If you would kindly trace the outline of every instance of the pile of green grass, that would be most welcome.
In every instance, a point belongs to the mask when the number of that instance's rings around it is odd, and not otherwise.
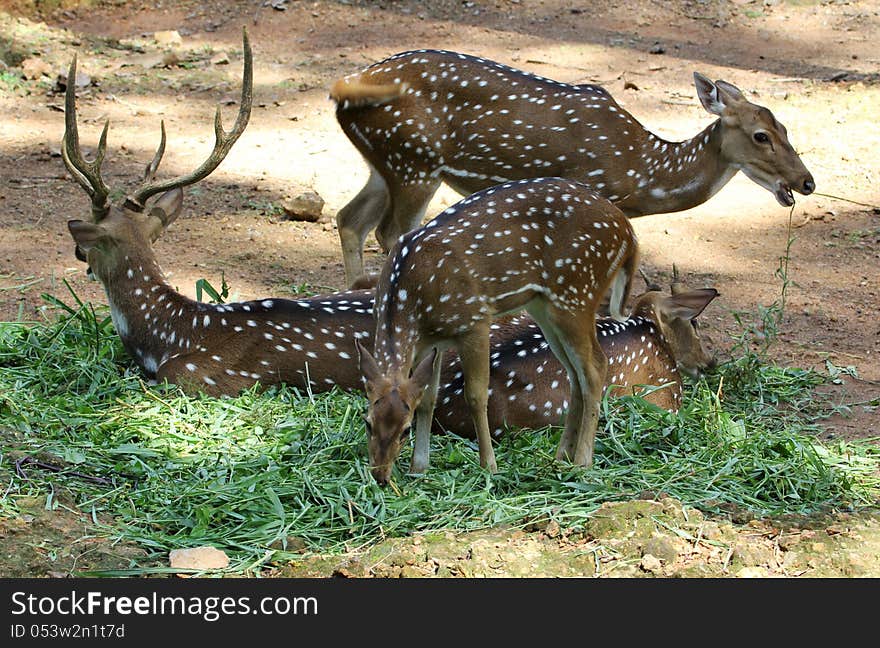
[[[148,387],[124,352],[105,311],[80,303],[70,307],[55,300],[63,315],[41,324],[0,323],[0,476],[6,488],[0,514],[13,515],[17,496],[46,496],[48,505],[60,505],[57,493],[62,491],[95,520],[111,520],[100,532],[144,546],[155,558],[174,548],[212,544],[233,556],[232,572],[251,570],[268,560],[291,558],[284,548],[289,537],[301,538],[311,550],[340,551],[420,530],[473,529],[502,524],[519,525],[552,518],[564,526],[578,528],[603,501],[633,499],[646,491],[666,494],[709,512],[735,504],[762,515],[851,508],[877,501],[878,448],[868,444],[820,444],[813,435],[816,419],[826,410],[812,391],[824,379],[812,372],[765,365],[749,355],[723,366],[718,374],[691,387],[680,415],[672,415],[634,397],[604,402],[594,467],[587,471],[554,461],[559,429],[508,435],[497,446],[499,473],[491,476],[479,468],[475,444],[452,436],[433,438],[431,469],[420,479],[396,472],[392,488],[380,489],[370,477],[362,419],[365,403],[360,395],[333,392],[311,396],[290,388],[246,392],[236,399],[189,398],[172,385]],[[59,474],[28,466],[26,480],[15,474],[14,462],[25,455],[65,468]]]

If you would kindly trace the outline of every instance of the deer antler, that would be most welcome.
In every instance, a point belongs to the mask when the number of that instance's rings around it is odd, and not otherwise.
[[[165,138],[164,123],[162,127],[162,141],[153,159],[146,169],[144,181],[138,189],[126,197],[124,207],[142,212],[146,200],[156,194],[193,184],[205,178],[221,163],[244,130],[249,120],[252,102],[252,54],[246,29],[243,29],[243,41],[244,63],[242,90],[239,113],[231,130],[227,132],[223,129],[221,113],[221,109],[218,105],[215,117],[215,145],[209,157],[193,173],[156,183],[153,178],[164,153]]]
[[[62,141],[62,157],[69,172],[91,197],[93,220],[98,222],[106,216],[109,210],[109,189],[101,179],[101,167],[106,151],[106,139],[110,120],[106,120],[99,140],[97,152],[94,161],[89,163],[82,156],[79,143],[75,105],[75,86],[77,59],[75,54],[68,71],[65,99],[65,131]]]
[[[685,285],[681,282],[676,264],[673,264],[672,282],[670,286],[671,294],[676,295],[685,292],[687,289]]]

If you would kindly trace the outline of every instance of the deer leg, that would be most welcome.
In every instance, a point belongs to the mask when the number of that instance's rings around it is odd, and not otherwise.
[[[574,456],[574,463],[587,467],[592,466],[595,437],[598,425],[599,408],[607,372],[607,360],[593,332],[592,337],[592,349],[589,356],[581,358],[586,370],[587,380],[583,394],[584,410],[582,420],[583,430],[578,440],[578,444]]]
[[[479,323],[471,331],[460,338],[456,346],[460,357],[464,380],[464,391],[471,413],[478,442],[481,466],[493,474],[498,471],[492,444],[488,420],[488,396],[490,365],[489,354],[489,323]]]
[[[392,187],[390,191],[391,199],[391,207],[384,214],[376,230],[376,238],[383,250],[387,253],[394,245],[400,236],[419,226],[423,218],[429,202],[439,187],[440,181],[435,179],[422,181],[416,183]]]
[[[434,361],[432,378],[416,410],[415,421],[415,430],[414,449],[409,474],[423,474],[427,469],[429,464],[431,431],[436,400],[439,389],[442,361],[442,352],[438,352]]]
[[[390,197],[386,180],[370,165],[370,176],[366,184],[356,196],[338,212],[336,219],[343,253],[346,281],[349,285],[364,273],[363,256],[364,243],[369,232],[380,223],[390,218]]]
[[[576,440],[582,409],[579,397],[580,391],[580,385],[578,373],[571,359],[566,344],[564,332],[560,330],[554,318],[550,316],[546,304],[542,301],[536,301],[527,306],[527,310],[539,325],[545,338],[554,354],[566,370],[570,382],[571,392],[569,408],[566,414],[564,430],[559,443],[556,458],[560,460],[572,460],[575,452]]]
[[[560,335],[563,339],[563,346],[575,371],[572,381],[571,407],[567,424],[571,421],[576,427],[571,427],[576,440],[570,456],[574,464],[590,467],[592,463],[594,442],[598,421],[599,404],[607,370],[607,360],[596,337],[594,316],[585,316],[557,310],[553,318],[556,322]],[[573,415],[579,410],[577,418]]]

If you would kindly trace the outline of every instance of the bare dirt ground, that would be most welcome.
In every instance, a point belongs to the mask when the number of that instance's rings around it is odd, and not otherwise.
[[[255,107],[247,130],[218,171],[187,194],[187,211],[155,246],[172,283],[192,296],[196,279],[204,277],[219,286],[223,272],[236,297],[286,296],[306,288],[319,291],[343,288],[343,270],[333,215],[359,190],[367,175],[364,163],[337,126],[326,90],[335,79],[400,50],[430,46],[477,54],[564,81],[601,83],[643,124],[668,140],[690,137],[711,121],[696,99],[692,71],[733,82],[753,100],[772,109],[816,179],[817,191],[856,201],[861,205],[817,195],[799,198],[794,210],[786,311],[772,355],[780,363],[803,367],[853,366],[858,377],[832,389],[842,403],[852,403],[852,415],[829,421],[825,435],[851,439],[880,436],[880,272],[880,132],[875,123],[880,100],[880,9],[876,2],[697,0],[578,3],[564,0],[428,1],[288,1],[281,12],[259,2],[208,1],[156,2],[0,2],[0,111],[0,318],[38,318],[42,291],[63,295],[65,279],[81,297],[101,303],[105,297],[74,257],[65,221],[88,214],[87,196],[66,174],[58,151],[64,122],[55,80],[75,51],[91,82],[78,95],[83,146],[94,149],[103,119],[112,119],[104,177],[114,190],[135,186],[158,141],[159,121],[164,118],[169,138],[163,173],[183,173],[195,167],[211,150],[213,106],[237,97],[241,70],[241,27],[247,26],[255,54]],[[780,298],[779,259],[786,250],[788,213],[770,194],[739,174],[708,203],[686,212],[635,219],[646,268],[667,279],[675,262],[691,284],[716,286],[722,295],[702,318],[710,345],[723,355],[737,329],[735,311],[754,323],[756,308]],[[710,542],[678,547],[658,569],[643,566],[644,546],[619,547],[617,558],[599,557],[586,540],[538,531],[520,536],[467,538],[456,545],[459,557],[475,555],[471,544],[483,541],[501,552],[505,543],[560,552],[570,551],[592,565],[584,574],[600,573],[607,560],[623,560],[623,575],[682,573],[671,567],[711,546],[719,551],[699,563],[716,576],[754,567],[757,575],[811,573],[807,562],[784,566],[786,530],[760,521],[757,527],[730,527],[735,538],[756,537],[767,552],[740,562]],[[321,223],[290,222],[279,217],[281,201],[311,188],[327,201]],[[837,519],[814,522],[809,547],[848,538],[855,528],[878,530],[876,518],[861,522]],[[423,566],[421,549],[390,571],[321,563],[314,573],[398,575],[417,564],[424,574],[444,571]],[[854,540],[876,552],[863,569],[864,555],[833,574],[879,574],[876,541]],[[443,188],[427,211],[433,214],[459,198]],[[152,36],[162,30],[178,30],[181,43],[161,46]],[[377,270],[383,260],[371,238],[367,266]],[[497,573],[471,565],[451,574]],[[836,545],[829,555],[845,556],[849,550]],[[229,122],[236,106],[223,108]],[[24,68],[36,78],[19,79]]]

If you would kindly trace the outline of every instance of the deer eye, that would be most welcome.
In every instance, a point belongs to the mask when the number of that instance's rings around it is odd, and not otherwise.
[[[764,132],[759,131],[754,133],[753,137],[756,142],[764,144],[769,142],[769,136]]]

